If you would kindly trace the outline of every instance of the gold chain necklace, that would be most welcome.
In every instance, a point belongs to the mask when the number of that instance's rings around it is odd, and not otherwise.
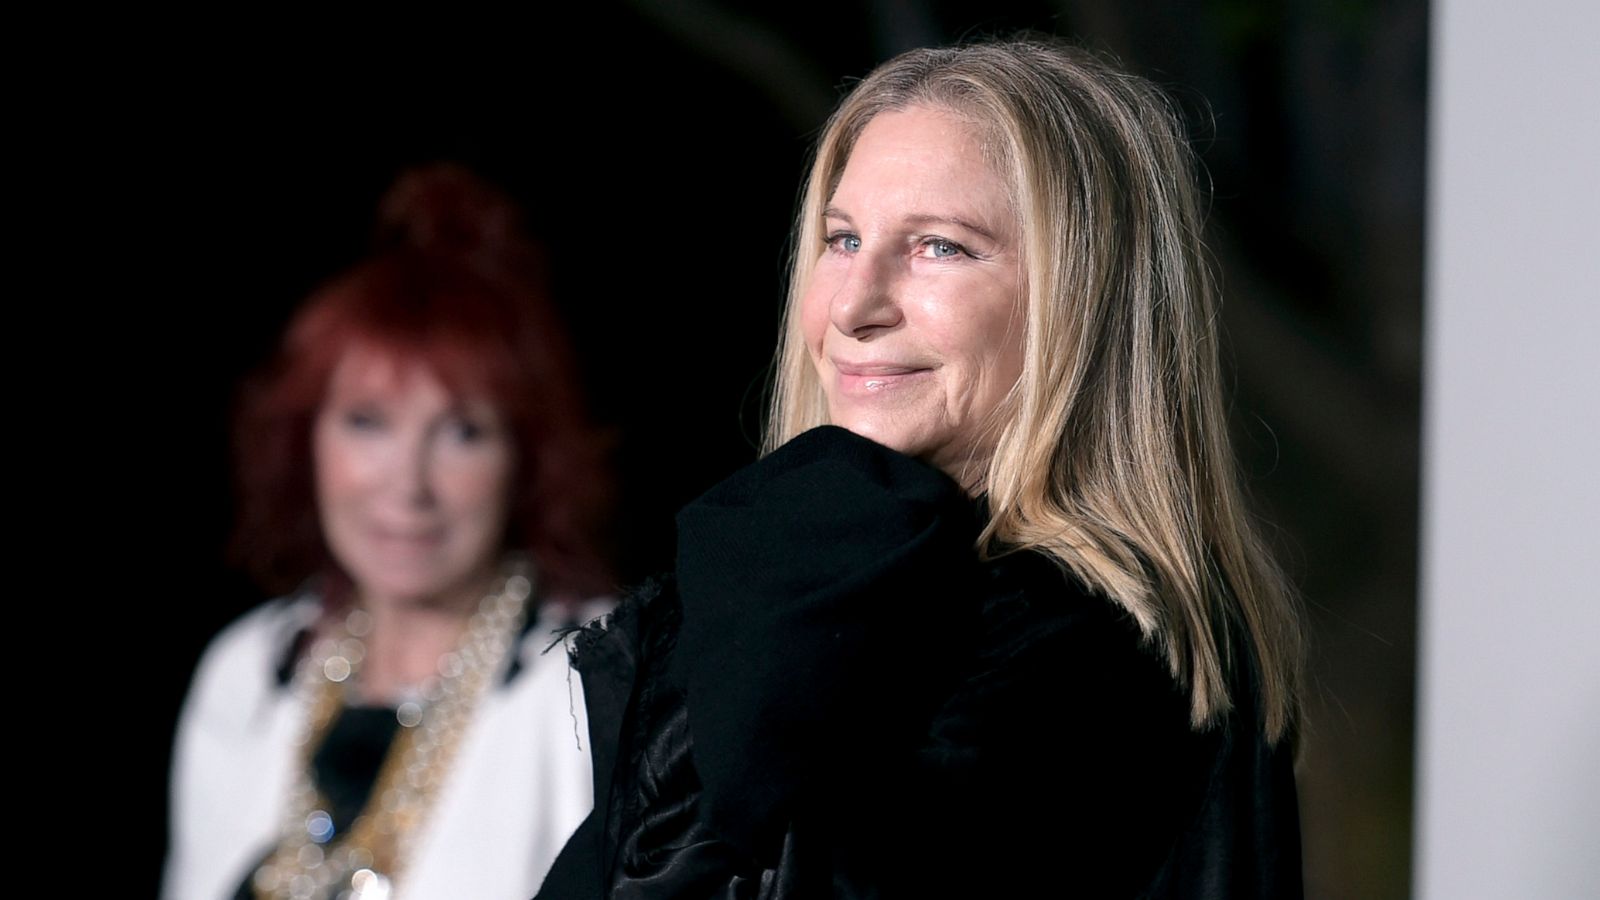
[[[395,710],[399,725],[364,808],[343,834],[335,834],[329,804],[315,787],[311,759],[344,706],[344,696],[366,655],[363,639],[370,630],[370,619],[358,608],[346,618],[342,634],[319,641],[297,667],[293,688],[307,717],[298,741],[300,764],[291,788],[276,850],[255,872],[251,881],[257,897],[266,900],[390,900],[478,702],[521,630],[533,588],[528,565],[521,560],[511,563],[499,589],[483,598],[468,624],[459,647],[439,659],[438,676],[423,684],[420,699],[407,699]]]

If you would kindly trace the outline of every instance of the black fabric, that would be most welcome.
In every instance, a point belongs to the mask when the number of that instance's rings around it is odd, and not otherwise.
[[[811,431],[719,486],[679,514],[679,575],[629,600],[607,626],[593,625],[581,634],[575,658],[585,686],[596,758],[596,811],[554,866],[540,898],[1048,896],[1177,898],[1293,898],[1301,896],[1298,823],[1289,749],[1265,746],[1253,709],[1253,681],[1247,668],[1237,676],[1238,712],[1208,732],[1190,730],[1187,699],[1120,607],[1086,591],[1038,554],[1019,552],[981,563],[971,549],[980,517],[955,485],[936,471],[838,428]]]
[[[973,603],[978,568],[970,550],[980,530],[971,503],[944,474],[837,428],[807,432],[764,460],[728,479],[679,513],[677,570],[684,620],[675,670],[687,688],[694,763],[703,783],[701,813],[711,827],[766,864],[772,864],[799,794],[821,785],[847,796],[858,777],[869,777],[904,756],[956,673],[949,664],[978,623]]]
[[[343,835],[365,807],[400,726],[393,707],[343,707],[310,762],[316,788],[328,804],[336,835]]]
[[[326,801],[336,837],[343,836],[366,805],[381,769],[400,727],[394,708],[377,706],[342,708],[312,758],[311,769],[315,787]],[[268,850],[248,871],[234,895],[236,899],[250,900],[255,897],[253,886],[254,872],[272,856],[273,850]]]

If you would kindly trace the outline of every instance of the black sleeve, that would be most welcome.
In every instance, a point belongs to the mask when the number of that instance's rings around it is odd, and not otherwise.
[[[807,433],[718,486],[679,514],[678,584],[682,616],[667,676],[638,708],[643,738],[614,897],[705,897],[1140,896],[1176,850],[1204,799],[1222,733],[1189,730],[1187,697],[1116,604],[1086,592],[1043,556],[1025,552],[981,564],[973,548],[981,519],[972,500],[935,470],[837,427]]]
[[[808,432],[733,476],[679,513],[678,573],[684,618],[674,664],[686,691],[694,764],[703,785],[700,814],[716,832],[766,864],[774,862],[798,798],[820,790],[831,796],[848,795],[896,754],[903,758],[953,679],[950,663],[962,638],[977,626],[974,505],[951,479],[932,468],[837,427],[824,427]]]

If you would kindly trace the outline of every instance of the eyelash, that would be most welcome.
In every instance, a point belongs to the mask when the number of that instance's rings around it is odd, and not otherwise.
[[[923,239],[918,246],[919,254],[931,259],[949,259],[958,256],[975,257],[963,244],[942,237],[930,236]],[[860,237],[852,232],[840,232],[829,233],[823,239],[826,247],[832,251],[851,254],[859,250]],[[941,245],[949,248],[953,251],[950,255],[940,256],[922,252]],[[857,250],[847,250],[842,247],[843,241],[854,240],[858,243]]]
[[[968,256],[972,255],[963,245],[945,238],[935,237],[929,237],[924,239],[920,245],[919,249],[930,249],[939,245],[944,245],[950,247],[954,252],[948,256],[931,256],[928,258],[941,259],[953,258],[955,256]]]
[[[848,254],[856,251],[844,250],[841,245],[843,241],[854,239],[859,245],[860,237],[854,233],[841,231],[827,234],[824,238],[825,247],[830,250]]]
[[[450,433],[456,440],[462,443],[477,443],[488,436],[488,429],[478,422],[458,417],[450,426]]]
[[[445,425],[446,433],[456,442],[464,444],[473,444],[481,442],[490,435],[490,428],[480,421],[458,415],[452,417]],[[346,411],[341,417],[345,428],[360,433],[375,433],[384,430],[388,423],[381,413],[366,409],[358,408]]]
[[[370,431],[382,428],[385,423],[381,414],[365,408],[347,410],[342,416],[344,424],[347,428],[358,431]]]

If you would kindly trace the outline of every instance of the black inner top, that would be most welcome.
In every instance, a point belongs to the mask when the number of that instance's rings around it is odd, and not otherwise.
[[[316,787],[327,803],[327,810],[334,823],[334,837],[342,836],[367,804],[380,770],[400,726],[394,708],[370,706],[342,709],[323,742],[312,758],[312,773]]]

